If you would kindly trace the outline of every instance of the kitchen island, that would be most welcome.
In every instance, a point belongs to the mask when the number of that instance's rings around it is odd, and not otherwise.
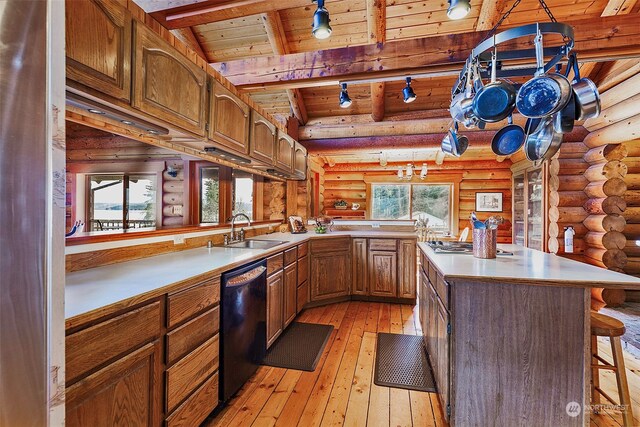
[[[426,243],[419,243],[421,265],[419,290],[421,310],[420,315],[425,341],[438,386],[440,399],[451,425],[514,426],[548,425],[559,426],[583,426],[589,419],[585,411],[589,402],[590,287],[640,287],[640,279],[515,245],[498,245],[514,255],[481,260],[467,254],[437,254]]]

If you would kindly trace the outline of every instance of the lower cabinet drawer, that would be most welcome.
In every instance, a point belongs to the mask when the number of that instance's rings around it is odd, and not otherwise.
[[[216,336],[208,340],[196,349],[167,370],[166,375],[166,400],[167,412],[170,412],[197,388],[203,381],[217,370],[219,365],[219,336],[217,333]]]
[[[308,291],[309,293],[308,285],[308,281],[306,281],[297,287],[297,302],[296,313],[300,313],[308,301]]]
[[[217,306],[195,318],[167,334],[167,364],[170,365],[186,355],[208,339],[212,337],[219,331],[220,317],[220,311],[219,306]]]
[[[283,269],[284,265],[284,257],[282,252],[271,257],[267,258],[267,276],[270,276],[279,270]]]
[[[200,425],[218,404],[218,387],[219,381],[217,372],[207,380],[181,405],[166,419],[166,427],[190,427]]]
[[[369,239],[369,250],[393,251],[397,250],[397,239]]]
[[[167,305],[167,325],[169,329],[173,327],[219,302],[220,296],[220,278],[219,276],[187,289],[168,296]]]
[[[160,302],[155,302],[131,311],[67,336],[65,340],[66,354],[66,381],[69,386],[88,372],[110,360],[122,355],[160,336],[161,330],[161,319]]]

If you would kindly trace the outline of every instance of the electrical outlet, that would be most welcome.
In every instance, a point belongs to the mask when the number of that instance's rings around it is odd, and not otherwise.
[[[183,214],[183,206],[181,205],[173,205],[172,208],[172,213],[175,215],[182,216]]]
[[[185,239],[184,235],[175,235],[174,238],[174,245],[184,244],[185,243]]]
[[[380,228],[380,223],[378,222],[374,222],[371,224],[372,228]]]

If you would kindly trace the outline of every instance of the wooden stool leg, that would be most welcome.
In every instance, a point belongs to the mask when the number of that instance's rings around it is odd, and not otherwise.
[[[596,405],[600,404],[600,393],[596,391],[596,387],[599,387],[599,369],[595,368],[592,368],[591,373],[592,376],[591,381],[591,399],[592,405]],[[598,354],[598,340],[596,335],[591,335],[591,363],[595,365],[600,362],[593,356]],[[596,414],[599,412],[597,408],[593,410]]]
[[[611,337],[611,344],[614,366],[618,367],[616,371],[615,370],[620,399],[620,403],[624,408],[622,412],[624,427],[633,427],[633,419],[630,396],[626,374],[624,360],[624,356],[622,350],[620,337]]]

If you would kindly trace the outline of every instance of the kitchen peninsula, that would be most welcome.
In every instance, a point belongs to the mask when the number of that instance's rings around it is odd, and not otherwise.
[[[450,415],[451,425],[543,425],[582,426],[589,415],[583,412],[569,414],[566,406],[575,401],[582,408],[589,404],[589,339],[590,288],[605,286],[609,288],[638,285],[640,279],[516,245],[498,245],[514,255],[481,260],[469,255],[438,254],[425,243],[420,242],[420,320],[427,327],[424,339],[439,388],[441,403]]]

